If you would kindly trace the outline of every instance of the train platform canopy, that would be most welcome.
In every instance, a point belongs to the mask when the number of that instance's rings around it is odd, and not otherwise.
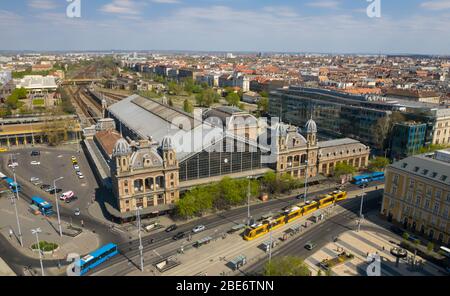
[[[201,116],[197,117],[154,100],[137,95],[133,95],[110,106],[108,109],[109,116],[117,121],[116,125],[119,130],[128,130],[130,135],[143,139],[149,139],[161,143],[164,138],[168,136],[173,139],[178,139],[173,141],[177,159],[181,162],[206,149],[210,149],[222,140],[226,138],[235,138],[236,140],[258,148],[261,150],[266,150],[255,142],[226,132],[222,129],[203,120]],[[184,143],[184,139],[192,139],[188,144]],[[183,144],[178,143],[182,139]]]

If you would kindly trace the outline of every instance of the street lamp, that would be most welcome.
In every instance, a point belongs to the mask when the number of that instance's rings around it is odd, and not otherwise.
[[[36,235],[37,246],[38,248],[40,261],[41,271],[42,276],[44,276],[44,271],[42,258],[41,249],[40,247],[38,234],[42,232],[40,228],[35,228],[37,229],[31,229],[32,234]]]
[[[18,233],[19,241],[22,248],[23,246],[23,241],[22,236],[20,223],[19,218],[18,211],[17,207],[16,200],[13,195],[12,197],[11,195],[11,201],[14,206],[16,218],[18,229]]]
[[[53,186],[55,199],[57,212],[58,222],[59,230],[59,234],[61,238],[62,236],[62,231],[60,215],[59,208],[59,202],[57,197],[56,182],[60,180],[64,179],[64,177],[60,177],[54,180],[53,181]]]
[[[308,182],[307,184],[308,176],[308,160],[305,160],[306,167],[305,176],[305,189],[304,198],[304,202],[306,205],[307,197],[307,186]]]
[[[358,232],[360,231],[361,225],[363,218],[363,202],[365,194],[365,187],[367,183],[365,182],[363,184],[361,199],[360,210],[359,215]],[[365,181],[367,180],[363,180]]]
[[[251,182],[252,176],[248,176],[248,182],[247,199],[247,223],[249,227],[250,225],[251,219],[250,208],[250,204],[251,186]]]
[[[10,154],[10,160],[11,158],[10,162],[12,166],[14,182],[15,186],[15,191],[17,200],[19,200],[18,187],[16,176],[15,169],[15,165],[13,164],[13,160],[12,156],[14,155],[18,155],[21,153],[16,153],[14,154]]]
[[[141,272],[144,272],[144,264],[143,253],[143,249],[141,233],[141,224],[140,211],[141,207],[137,207],[136,210],[137,219],[138,225],[139,246],[140,258],[140,262]]]

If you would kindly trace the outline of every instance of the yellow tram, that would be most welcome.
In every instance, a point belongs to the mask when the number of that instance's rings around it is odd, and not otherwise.
[[[255,239],[264,235],[271,231],[276,229],[282,226],[298,219],[299,218],[314,212],[320,209],[327,207],[340,201],[345,200],[348,196],[347,192],[343,191],[334,191],[324,195],[319,196],[317,200],[312,201],[310,204],[304,205],[299,205],[295,206],[276,216],[265,219],[262,221],[247,228],[244,233],[244,240],[249,241]]]

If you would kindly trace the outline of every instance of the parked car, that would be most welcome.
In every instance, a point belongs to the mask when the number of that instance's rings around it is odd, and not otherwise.
[[[79,165],[76,164],[73,166],[74,170],[79,171],[80,169]]]
[[[39,186],[43,184],[44,183],[40,180],[37,181],[31,183],[34,184],[32,185]]]
[[[168,232],[170,232],[178,228],[176,224],[172,224],[174,225],[169,225],[171,226],[167,227],[165,231]]]
[[[41,189],[45,191],[46,191],[51,188],[52,188],[52,186],[47,184],[44,184],[40,186],[40,190]]]
[[[305,195],[303,194],[298,195],[296,198],[299,199],[304,199]]]
[[[52,189],[48,191],[48,193],[53,194],[62,192],[62,189],[58,188],[50,188]]]
[[[13,168],[17,167],[18,165],[18,163],[16,162],[12,162],[8,164],[8,167]]]
[[[40,155],[40,151],[34,150],[31,152],[31,156],[39,156]]]
[[[30,180],[30,182],[34,183],[35,182],[41,180],[37,177],[31,177]]]
[[[64,192],[62,195],[61,193],[60,200],[65,200],[69,198],[71,198],[76,194],[72,191],[66,191],[68,192]]]
[[[79,177],[79,175],[83,175],[81,171],[76,171],[76,173]]]
[[[71,202],[76,200],[79,198],[77,196],[73,196],[73,197],[65,199],[66,204],[67,203],[71,203]]]
[[[317,245],[311,242],[307,242],[305,245],[305,248],[310,251],[314,249]]]
[[[38,161],[31,161],[30,164],[33,165],[39,165],[42,164]]]
[[[177,233],[174,237],[173,235],[173,240],[177,240],[181,239],[185,237],[185,233],[184,232],[181,232]]]
[[[84,175],[83,174],[79,174],[78,177],[80,179],[84,179]]]
[[[192,231],[194,233],[198,233],[203,231],[207,228],[203,225],[199,225],[195,227],[194,227]]]
[[[81,215],[80,214],[80,209],[78,208],[77,207],[74,211],[74,215],[77,216]]]

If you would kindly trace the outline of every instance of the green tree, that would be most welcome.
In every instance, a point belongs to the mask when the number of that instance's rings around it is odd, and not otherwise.
[[[187,99],[186,99],[183,104],[183,110],[188,113],[193,113],[194,109],[194,108],[191,102]]]
[[[196,101],[197,105],[204,107],[209,107],[213,104],[219,102],[220,98],[220,97],[213,89],[209,88],[196,95]]]
[[[261,93],[260,91],[260,96],[265,97],[263,98],[268,98],[269,96],[269,95],[266,91],[262,91]]]
[[[433,251],[434,249],[434,244],[431,242],[430,241],[427,245],[427,249],[429,253]]]
[[[308,267],[300,257],[292,256],[286,256],[284,257],[279,257],[275,258],[270,262],[266,263],[264,270],[264,275],[267,276],[311,276],[311,272]]]
[[[264,112],[264,113],[268,112],[269,104],[269,99],[266,97],[261,97],[257,103],[258,109],[260,112]]]
[[[336,178],[339,178],[344,175],[354,174],[356,171],[356,169],[352,166],[343,162],[340,162],[335,166],[334,171],[333,173]]]
[[[373,172],[378,171],[384,171],[387,166],[388,166],[390,162],[388,158],[382,157],[376,157],[370,161],[369,166],[369,170]]]
[[[404,232],[402,236],[402,238],[406,241],[408,241],[409,237],[409,234],[406,232]]]
[[[178,84],[178,83],[174,81],[170,81],[167,86],[170,94],[179,95],[181,94],[182,90],[182,86]]]
[[[236,106],[238,106],[240,102],[240,98],[238,94],[233,92],[231,92],[225,98],[229,105]]]
[[[445,149],[450,147],[450,146],[446,145],[441,145],[431,144],[431,145],[424,147],[421,148],[418,152],[418,154],[430,153],[435,151]]]

